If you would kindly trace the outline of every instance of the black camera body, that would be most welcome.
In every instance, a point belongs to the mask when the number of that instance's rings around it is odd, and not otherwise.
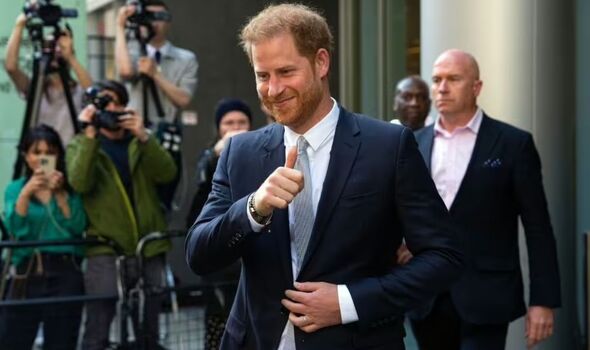
[[[128,17],[127,22],[127,27],[135,31],[135,35],[137,40],[144,44],[150,41],[155,34],[153,24],[154,21],[161,21],[170,22],[172,18],[171,14],[166,11],[155,12],[149,11],[146,8],[145,0],[132,0],[128,1],[128,5],[132,5],[136,8],[134,14]],[[142,34],[141,28],[145,29],[145,33]]]
[[[92,124],[97,128],[103,128],[112,131],[116,131],[120,129],[119,123],[121,116],[128,114],[129,113],[124,111],[120,112],[106,110],[106,108],[113,99],[110,95],[102,93],[104,89],[94,86],[87,88],[85,95],[87,102],[92,104],[97,108]]]
[[[119,123],[120,121],[120,117],[129,113],[125,112],[119,112],[103,110],[98,110],[95,115],[94,122],[95,127],[99,128],[103,128],[112,131],[116,131],[120,129]]]
[[[23,9],[25,14],[30,18],[39,19],[42,23],[43,26],[57,26],[59,22],[62,18],[74,18],[78,17],[78,11],[75,9],[66,9],[52,3],[52,0],[38,0],[38,2],[32,3],[28,1],[25,4]]]
[[[136,7],[136,11],[133,15],[128,18],[128,21],[132,23],[144,26],[149,25],[155,21],[171,21],[171,15],[167,12],[155,12],[147,11],[141,6]]]

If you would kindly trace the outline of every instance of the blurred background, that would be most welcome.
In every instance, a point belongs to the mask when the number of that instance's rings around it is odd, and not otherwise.
[[[385,120],[393,119],[392,102],[395,82],[406,75],[419,74],[429,83],[433,60],[447,48],[459,48],[472,53],[479,62],[484,85],[479,105],[490,115],[532,132],[543,162],[544,181],[557,242],[562,281],[563,307],[558,311],[555,335],[537,349],[588,349],[588,287],[585,232],[590,230],[590,136],[590,11],[590,2],[586,0],[504,0],[484,1],[462,0],[318,0],[302,2],[321,10],[328,20],[336,39],[336,49],[330,76],[333,96],[347,109]],[[194,167],[200,151],[207,146],[215,132],[214,111],[216,101],[225,96],[239,97],[254,107],[253,128],[265,125],[265,116],[259,108],[252,69],[238,44],[238,32],[247,20],[270,2],[259,0],[226,0],[208,1],[166,0],[174,18],[169,39],[176,45],[191,50],[197,55],[199,65],[197,90],[189,108],[183,112],[184,134],[183,151],[184,173],[176,195],[170,228],[184,229],[184,218],[195,189],[192,183]],[[123,1],[111,0],[54,0],[57,5],[79,9],[79,17],[68,21],[73,29],[77,55],[95,79],[115,78],[114,43],[116,14]],[[25,101],[18,96],[4,70],[0,72],[0,189],[10,181],[23,120]],[[24,2],[12,0],[3,2],[0,14],[0,57],[3,62],[7,40]],[[169,256],[174,269],[181,282],[197,279],[185,266],[182,241],[176,239],[176,246]],[[524,349],[524,321],[520,319],[511,325],[506,349]],[[21,67],[31,70],[30,46],[25,43],[21,52]],[[528,279],[526,249],[521,254],[524,278]]]

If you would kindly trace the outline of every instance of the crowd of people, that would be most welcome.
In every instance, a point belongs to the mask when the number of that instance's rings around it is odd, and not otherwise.
[[[420,349],[503,350],[509,323],[526,314],[526,339],[531,347],[552,336],[555,310],[561,303],[557,253],[541,177],[541,162],[531,134],[490,117],[476,101],[483,87],[476,58],[458,48],[445,51],[434,61],[431,85],[414,74],[399,81],[394,90],[392,124],[352,112],[332,97],[328,81],[333,53],[333,37],[324,17],[307,6],[296,4],[271,5],[249,20],[240,33],[241,45],[252,66],[261,107],[270,122],[254,132],[252,108],[238,98],[220,96],[214,115],[216,134],[198,158],[193,184],[195,193],[186,218],[186,261],[192,270],[214,286],[207,293],[205,349],[404,349],[404,317],[408,317]],[[147,289],[162,287],[170,240],[150,241],[143,251],[141,272],[134,254],[143,236],[167,229],[166,215],[181,173],[182,109],[188,106],[196,89],[198,64],[194,53],[173,45],[167,37],[170,24],[169,7],[161,0],[148,0],[146,10],[153,13],[152,36],[129,40],[126,26],[136,6],[124,5],[117,15],[115,51],[119,80],[94,81],[76,57],[70,32],[65,31],[56,42],[55,57],[48,65],[39,112],[18,148],[26,169],[5,189],[4,220],[12,241],[44,241],[85,238],[108,243],[85,246],[59,245],[12,249],[4,261],[12,266],[5,300],[117,294],[117,274],[122,271],[123,283],[130,286],[143,277]],[[0,309],[0,344],[10,349],[30,349],[42,323],[46,349],[106,349],[109,345],[109,333],[116,311],[115,299],[60,305],[26,306]],[[18,65],[19,48],[28,17],[19,15],[7,46],[5,68],[23,98],[32,91],[31,80]],[[141,342],[144,349],[158,349],[161,297],[155,293],[146,299]],[[528,308],[524,302],[518,238],[518,218],[523,222],[529,258],[531,295]],[[77,135],[63,90],[70,90],[77,114]],[[57,71],[58,63],[68,68],[67,87]],[[84,305],[86,315],[82,339],[78,340]],[[117,256],[127,256],[119,266]]]

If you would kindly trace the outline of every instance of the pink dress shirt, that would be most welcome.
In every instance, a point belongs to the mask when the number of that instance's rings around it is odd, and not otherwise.
[[[449,132],[442,127],[440,123],[440,116],[436,121],[434,127],[434,137],[431,161],[431,174],[439,194],[449,210],[456,196],[468,166],[474,147],[483,116],[483,111],[479,108],[469,122],[463,127],[456,128],[453,132]]]

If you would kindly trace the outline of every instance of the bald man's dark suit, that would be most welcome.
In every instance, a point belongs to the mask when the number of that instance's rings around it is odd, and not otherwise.
[[[456,248],[447,212],[432,182],[409,129],[351,113],[341,109],[313,231],[298,279],[307,282],[319,281],[347,285],[359,317],[359,322],[329,327],[309,334],[295,328],[297,349],[402,349],[403,319],[405,311],[448,287],[460,273],[461,255]],[[214,178],[212,192],[201,214],[189,233],[186,243],[187,262],[196,273],[206,273],[217,270],[242,257],[243,265],[238,292],[227,324],[222,349],[276,349],[289,315],[280,303],[286,289],[293,289],[290,249],[288,210],[275,210],[270,227],[262,233],[253,232],[246,211],[248,198],[274,170],[285,163],[284,127],[275,123],[262,129],[233,137],[220,159]],[[407,266],[395,267],[395,252],[404,236],[408,245],[417,255]]]
[[[449,210],[451,219],[459,233],[461,247],[465,254],[465,268],[461,278],[450,289],[450,295],[461,319],[474,324],[498,324],[507,323],[525,314],[526,310],[524,300],[518,241],[518,217],[522,220],[528,249],[530,276],[530,304],[554,308],[560,306],[560,281],[555,243],[542,182],[541,163],[531,134],[502,122],[493,119],[484,114],[469,164],[457,194]],[[419,148],[430,170],[432,148],[434,139],[434,126],[430,125],[416,133]],[[427,307],[411,312],[410,317],[418,320],[424,318],[431,310]]]

